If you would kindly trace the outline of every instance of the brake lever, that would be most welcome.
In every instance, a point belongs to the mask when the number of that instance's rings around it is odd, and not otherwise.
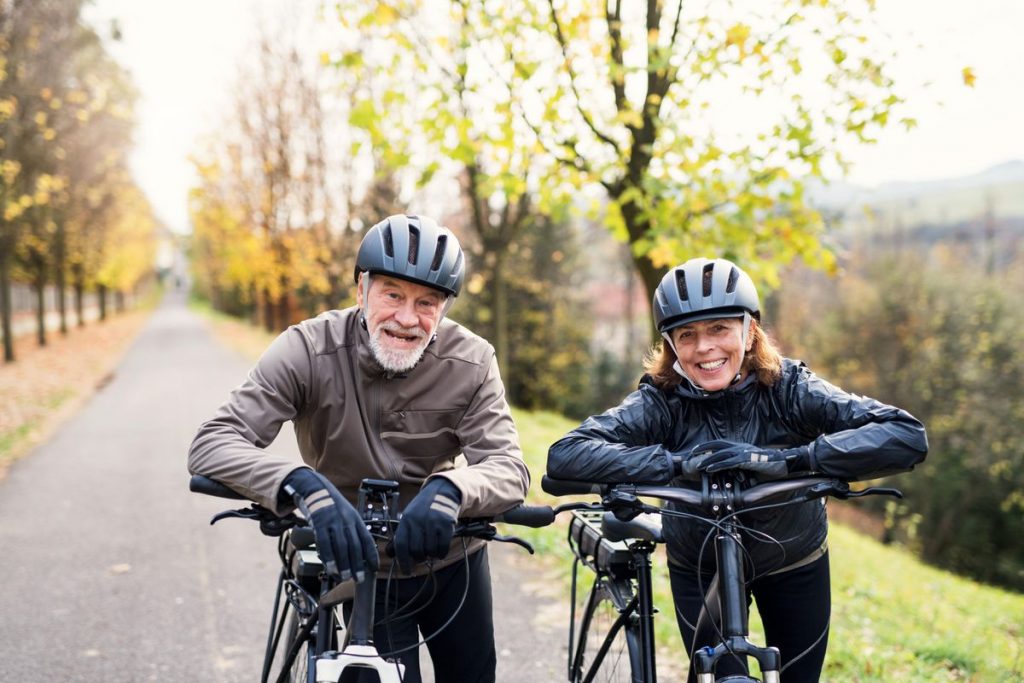
[[[230,518],[236,518],[256,520],[262,520],[261,512],[254,505],[248,508],[223,511],[211,517],[210,526],[222,520]]]
[[[623,521],[629,521],[645,511],[646,504],[642,502],[632,490],[621,488],[615,488],[603,497],[601,504],[602,507],[611,511],[619,519]]]
[[[901,499],[903,498],[903,494],[901,490],[895,488],[885,487],[870,487],[859,491],[852,491],[848,493],[846,497],[851,498],[873,495],[886,495]]]
[[[512,543],[520,546],[527,550],[531,555],[536,553],[533,546],[528,542],[518,537],[512,536],[505,536],[494,532],[487,540],[510,543]]]
[[[254,504],[247,508],[224,511],[213,516],[210,522],[211,525],[228,518],[238,518],[259,521],[260,529],[265,536],[278,537],[288,530],[306,524],[303,520],[293,514],[289,514],[283,517],[279,517],[265,508]]]

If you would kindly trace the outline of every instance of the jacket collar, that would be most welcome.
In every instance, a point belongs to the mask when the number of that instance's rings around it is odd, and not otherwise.
[[[715,399],[729,395],[743,393],[758,380],[755,373],[749,373],[746,377],[740,381],[724,389],[712,392],[704,390],[692,383],[686,376],[681,376],[682,382],[676,387],[675,392],[681,396],[690,399]]]

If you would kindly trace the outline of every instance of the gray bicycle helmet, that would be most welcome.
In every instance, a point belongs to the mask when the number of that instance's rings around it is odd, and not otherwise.
[[[450,230],[428,217],[397,214],[388,217],[371,228],[363,238],[357,254],[354,277],[357,283],[362,272],[389,274],[409,281],[438,289],[456,298],[461,290],[465,274],[464,255],[457,238]]]
[[[689,322],[726,317],[744,317],[745,312],[760,322],[760,309],[757,291],[750,277],[733,263],[724,259],[694,258],[670,270],[663,278],[656,291],[653,301],[654,318],[658,331],[664,333]]]

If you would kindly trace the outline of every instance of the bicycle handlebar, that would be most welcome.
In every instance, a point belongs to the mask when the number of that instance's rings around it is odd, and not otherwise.
[[[895,497],[903,497],[898,489],[872,487],[859,491],[851,490],[848,482],[831,477],[802,477],[765,482],[743,489],[733,482],[723,478],[712,479],[705,477],[700,490],[682,487],[649,485],[615,484],[556,479],[545,475],[542,479],[541,488],[547,493],[558,496],[595,494],[600,495],[606,504],[614,504],[618,500],[624,504],[637,497],[645,496],[712,510],[717,506],[735,509],[761,504],[793,494],[788,500],[792,502],[806,501],[827,496],[842,498],[859,497],[869,495],[891,495]]]
[[[217,481],[202,475],[192,475],[189,484],[189,488],[191,492],[200,493],[217,497],[239,500],[246,500],[246,497],[240,494],[223,484]]]

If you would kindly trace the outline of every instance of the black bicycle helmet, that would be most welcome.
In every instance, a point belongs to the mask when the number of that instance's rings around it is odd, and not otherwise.
[[[724,259],[694,258],[672,269],[664,276],[656,291],[653,301],[653,312],[658,331],[663,333],[687,323],[707,319],[727,317],[742,317],[746,312],[760,322],[760,309],[757,291],[750,277],[733,263]]]
[[[428,217],[398,214],[388,217],[371,228],[363,238],[357,254],[354,277],[357,283],[362,272],[389,274],[413,282],[438,289],[451,296],[459,296],[465,275],[464,256],[458,240],[452,232]]]

